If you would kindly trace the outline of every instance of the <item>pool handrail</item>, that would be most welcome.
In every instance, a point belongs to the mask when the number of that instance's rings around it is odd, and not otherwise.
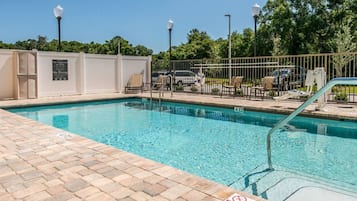
[[[316,100],[323,94],[336,85],[357,85],[357,77],[338,77],[340,78],[335,78],[331,80],[324,86],[319,90],[312,96],[297,108],[296,110],[286,117],[278,122],[268,133],[267,138],[267,147],[268,165],[270,170],[273,170],[271,158],[271,136],[275,131],[284,126],[292,119],[300,113],[309,105]]]

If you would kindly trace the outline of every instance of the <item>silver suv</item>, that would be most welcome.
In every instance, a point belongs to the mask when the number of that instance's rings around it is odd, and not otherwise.
[[[194,83],[199,82],[199,78],[198,75],[191,71],[187,70],[176,70],[175,73],[175,77],[174,75],[175,80],[175,84],[178,85],[187,85],[196,84]],[[167,74],[169,75],[173,75],[173,72],[169,73]]]

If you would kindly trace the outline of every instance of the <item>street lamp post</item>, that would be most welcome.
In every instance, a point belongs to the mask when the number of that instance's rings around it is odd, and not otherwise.
[[[61,52],[61,35],[60,22],[62,18],[64,11],[64,9],[59,5],[57,5],[53,10],[54,14],[57,19],[58,25],[58,44],[57,51]]]
[[[169,32],[169,68],[171,76],[170,81],[171,97],[173,96],[173,83],[175,79],[175,72],[171,73],[172,72],[171,57],[171,48],[172,50],[171,43],[171,37],[173,26],[174,24],[172,20],[170,19],[167,24],[167,28]]]
[[[257,33],[256,35],[257,24],[257,20],[259,16],[260,12],[260,6],[256,3],[255,3],[252,8],[252,13],[254,20],[254,58],[256,55],[256,45],[257,41],[256,39],[257,37],[256,38]]]
[[[229,80],[231,84],[232,73],[231,64],[231,15],[229,14],[224,15],[227,17],[228,17],[229,22],[228,35],[229,46],[228,49],[229,70]]]

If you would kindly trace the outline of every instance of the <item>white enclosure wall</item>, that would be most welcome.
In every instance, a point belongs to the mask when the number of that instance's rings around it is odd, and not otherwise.
[[[142,57],[126,56],[122,56],[121,60],[120,58],[121,64],[122,73],[121,75],[122,85],[121,83],[122,93],[129,79],[132,74],[137,74],[142,73],[144,81],[143,79],[144,84],[146,83],[150,83],[151,79],[151,74],[150,76],[151,68],[151,57]]]
[[[12,52],[8,50],[1,50],[0,48],[0,100],[3,99],[13,98],[14,96],[14,92],[15,88],[14,84],[14,80],[15,74],[14,76],[13,61]]]
[[[55,54],[52,52],[38,52],[38,84],[38,97],[56,96],[71,95],[76,95],[80,94],[79,85],[80,80],[78,79],[80,71],[79,67],[80,59],[80,54],[66,53],[59,53]],[[68,80],[53,80],[53,76],[52,61],[54,60],[68,60]]]
[[[97,93],[119,93],[124,92],[125,87],[131,75],[139,73],[144,74],[143,83],[149,83],[151,78],[150,74],[151,70],[151,56],[145,57],[114,55],[99,55],[79,53],[47,52],[27,51],[35,55],[37,74],[34,75],[38,82],[36,86],[37,97],[61,96],[72,95],[79,95]],[[13,54],[18,50],[0,50],[0,99],[11,98],[18,98],[15,94],[15,89],[19,88],[19,82],[15,82],[16,78],[15,71],[17,67],[16,63],[20,60],[18,54]]]
[[[118,71],[116,63],[117,63],[117,56],[103,55],[90,55],[86,54],[85,57],[85,65],[84,70],[85,68],[86,86],[86,93],[107,93],[118,92],[116,79],[117,80]]]

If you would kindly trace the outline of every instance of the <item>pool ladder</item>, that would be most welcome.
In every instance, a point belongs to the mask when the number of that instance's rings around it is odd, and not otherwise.
[[[269,169],[273,171],[271,156],[271,135],[277,130],[283,127],[284,126],[292,119],[300,113],[308,106],[316,100],[322,95],[334,86],[337,85],[357,85],[357,77],[342,77],[340,78],[335,78],[330,81],[323,87],[312,96],[295,110],[295,111],[285,118],[281,120],[271,129],[270,130],[267,136],[267,153]]]
[[[163,96],[164,98],[164,93],[163,91],[164,87],[166,84],[166,79],[161,79],[160,87],[158,91],[159,96],[158,98],[159,104],[161,104],[161,100]],[[172,78],[173,80],[172,76],[167,76],[165,77],[170,79],[171,89],[171,97],[173,97],[173,83]],[[150,84],[150,99],[151,103],[153,99],[152,92],[152,84]]]

